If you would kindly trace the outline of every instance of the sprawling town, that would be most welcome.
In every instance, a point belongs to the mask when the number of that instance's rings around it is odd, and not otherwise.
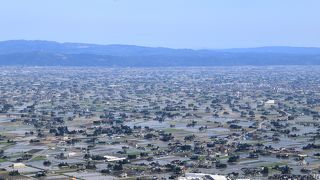
[[[71,179],[103,180],[108,179],[176,179],[180,180],[203,179],[223,180],[248,179],[298,179],[309,180],[320,179],[320,66],[260,66],[219,67],[203,68],[199,67],[177,68],[114,68],[82,67],[22,67],[0,67],[0,179],[46,179],[50,180]]]

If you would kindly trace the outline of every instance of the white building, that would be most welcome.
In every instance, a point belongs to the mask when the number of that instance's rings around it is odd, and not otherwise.
[[[225,176],[221,175],[215,175],[200,173],[187,173],[186,172],[185,177],[179,177],[178,180],[205,180],[209,179],[214,180],[228,180],[230,179]]]
[[[265,102],[265,105],[273,105],[277,102],[274,100],[269,100]]]
[[[13,163],[12,166],[14,169],[19,168],[24,168],[27,166],[25,164],[21,163]]]
[[[106,158],[107,163],[108,162],[121,161],[127,159],[125,158],[121,158],[113,156],[109,156],[107,155],[103,157]]]

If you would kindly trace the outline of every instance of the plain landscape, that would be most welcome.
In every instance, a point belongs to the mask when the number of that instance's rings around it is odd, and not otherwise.
[[[319,109],[320,105],[320,66],[265,66],[261,67],[244,66],[240,67],[136,68],[70,67],[0,67],[1,89],[0,140],[0,176],[6,179],[67,179],[73,177],[77,179],[174,179],[209,177],[219,179],[315,179],[320,170],[320,137]]]
[[[143,0],[0,0],[0,180],[320,180],[320,0]]]

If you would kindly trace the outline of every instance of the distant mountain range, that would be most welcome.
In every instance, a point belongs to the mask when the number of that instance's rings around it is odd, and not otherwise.
[[[14,40],[12,41],[4,41],[0,42],[0,65],[3,66],[92,66],[115,67],[157,67],[186,66],[235,66],[252,65],[256,66],[273,65],[320,65],[320,48],[290,47],[270,47],[248,48],[211,50],[207,49],[200,50],[160,48],[136,46],[132,45],[102,45],[78,43],[61,43],[49,41],[36,41]]]

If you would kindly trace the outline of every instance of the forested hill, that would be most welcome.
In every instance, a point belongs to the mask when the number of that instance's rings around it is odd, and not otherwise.
[[[201,50],[183,49],[158,48],[127,45],[103,45],[76,43],[60,43],[49,41],[35,41],[15,40],[13,41],[4,41],[0,42],[0,65],[5,66],[11,66],[15,65],[20,66],[94,66],[117,67],[159,67],[182,66],[231,66],[254,65],[260,66],[269,65],[320,65],[320,48],[281,47],[263,47],[257,48],[227,49],[211,50],[205,49]]]

